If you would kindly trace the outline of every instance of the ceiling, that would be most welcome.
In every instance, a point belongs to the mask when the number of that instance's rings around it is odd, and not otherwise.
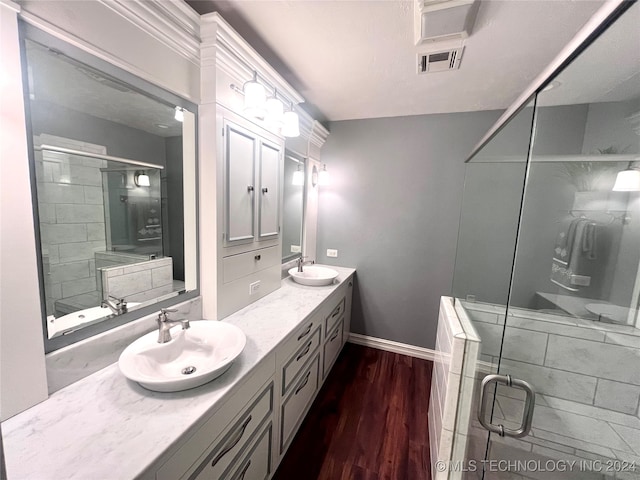
[[[182,136],[182,124],[174,119],[175,112],[173,107],[136,91],[129,86],[70,58],[27,39],[26,47],[29,69],[29,90],[34,101],[51,103],[96,117],[144,131],[162,137]]]
[[[460,70],[420,75],[416,75],[416,55],[422,50],[414,45],[413,19],[414,6],[412,1],[394,0],[254,1],[186,0],[199,14],[218,11],[235,29],[307,99],[306,110],[321,120],[338,120],[500,109],[508,107],[604,2],[587,0],[482,0],[473,32],[466,42]]]

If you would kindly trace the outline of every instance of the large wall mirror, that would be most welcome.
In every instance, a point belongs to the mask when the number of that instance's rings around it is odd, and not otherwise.
[[[304,158],[290,150],[286,150],[284,162],[283,207],[282,264],[286,263],[302,256],[304,201],[305,195],[306,163]]]
[[[25,89],[28,93],[28,126],[32,140],[32,180],[40,256],[44,330],[46,350],[50,351],[138,317],[162,306],[197,295],[196,194],[196,106],[26,25],[22,25],[25,66]]]

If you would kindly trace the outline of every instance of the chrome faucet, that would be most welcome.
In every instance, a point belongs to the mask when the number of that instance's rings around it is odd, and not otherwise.
[[[128,311],[126,299],[122,298],[117,298],[108,294],[107,297],[101,303],[101,307],[106,308],[108,307],[115,315],[122,315]],[[113,301],[110,300],[113,299]]]
[[[182,325],[182,330],[190,329],[190,324],[188,319],[169,320],[168,313],[174,313],[178,310],[166,309],[162,309],[158,315],[157,322],[159,330],[158,343],[166,343],[172,340],[170,329],[175,325],[180,324]]]
[[[313,260],[304,262],[304,258],[308,258],[309,257],[304,257],[302,256],[297,258],[297,271],[301,273],[302,271],[303,273],[303,266],[306,265],[311,265],[315,263],[315,261]]]

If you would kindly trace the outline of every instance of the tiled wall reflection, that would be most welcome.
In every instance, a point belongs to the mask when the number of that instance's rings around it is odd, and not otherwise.
[[[94,253],[106,250],[101,168],[105,166],[103,160],[45,151],[35,151],[36,176],[42,250],[44,259],[46,303],[47,315],[62,315],[78,309],[99,304],[96,280]],[[45,134],[34,137],[35,145],[46,144],[94,153],[106,154],[106,147],[61,138]]]

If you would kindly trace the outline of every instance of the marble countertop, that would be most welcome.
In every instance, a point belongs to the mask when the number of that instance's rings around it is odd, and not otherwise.
[[[181,436],[208,414],[218,409],[224,398],[234,390],[259,362],[272,352],[280,342],[324,301],[343,282],[354,273],[354,269],[331,266],[339,272],[338,282],[326,287],[307,287],[296,284],[289,278],[283,279],[281,288],[222,320],[242,328],[247,337],[247,344],[243,352],[228,371],[216,380],[195,389],[172,393],[151,392],[128,380],[120,373],[117,364],[113,364],[51,395],[47,400],[4,422],[2,428],[7,474],[11,480],[31,479],[44,480],[72,479],[121,480],[132,479],[142,474],[175,444]]]

